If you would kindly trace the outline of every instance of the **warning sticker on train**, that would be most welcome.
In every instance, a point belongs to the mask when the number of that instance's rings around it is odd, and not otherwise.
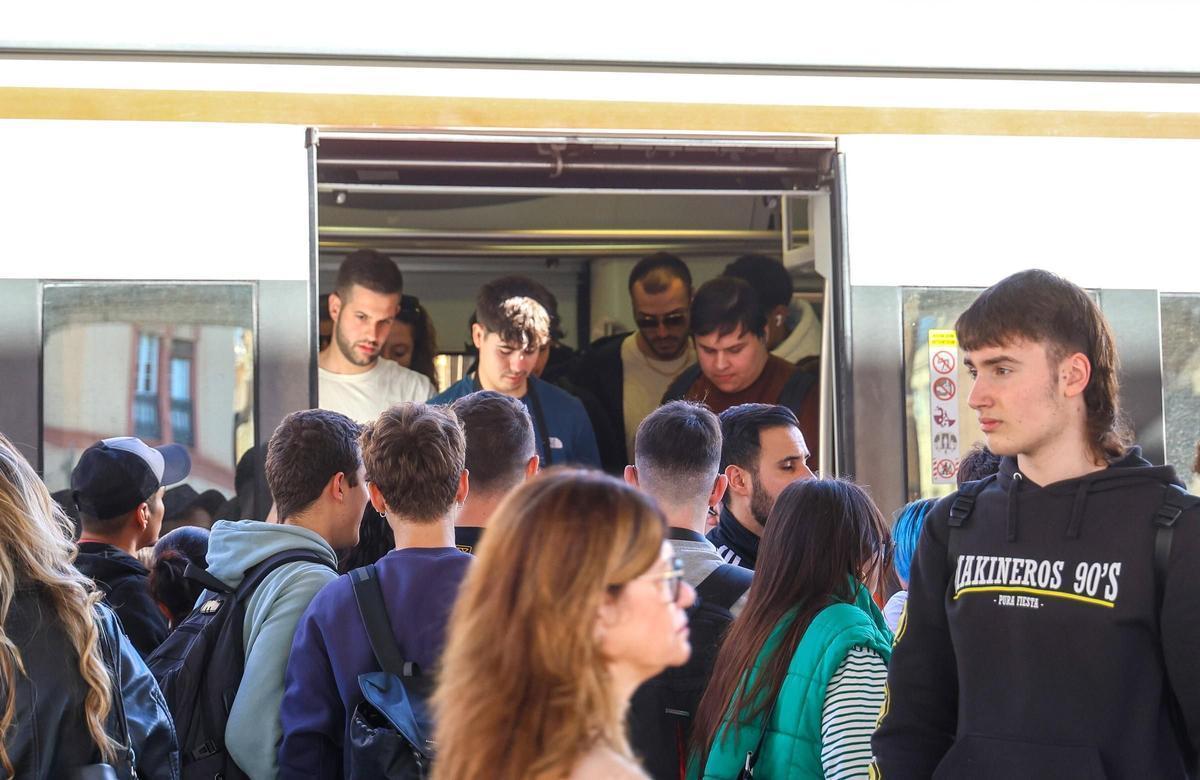
[[[954,484],[960,458],[959,403],[957,382],[959,365],[957,336],[955,331],[946,329],[932,329],[928,333],[930,421],[931,475],[933,484]]]
[[[942,401],[948,401],[954,398],[957,389],[954,381],[947,377],[940,377],[933,382],[932,391],[936,399]]]

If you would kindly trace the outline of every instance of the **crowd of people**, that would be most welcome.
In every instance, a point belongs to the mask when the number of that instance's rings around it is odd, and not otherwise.
[[[694,291],[687,266],[667,254],[648,257],[634,268],[628,284],[638,329],[555,362],[556,314],[544,288],[519,276],[493,280],[480,289],[470,330],[478,361],[472,374],[436,396],[430,377],[379,359],[403,304],[402,278],[389,259],[368,251],[347,258],[328,304],[333,333],[320,358],[321,408],[291,413],[272,434],[264,457],[272,519],[225,519],[162,533],[166,489],[188,477],[187,449],[118,436],[88,447],[71,477],[81,536],[16,448],[0,435],[0,639],[0,763],[11,777],[310,777],[546,778],[1195,777],[1200,736],[1200,566],[1200,500],[1183,492],[1173,468],[1146,463],[1122,424],[1113,336],[1096,303],[1079,287],[1044,271],[1021,272],[989,288],[960,317],[956,329],[975,382],[969,397],[988,442],[963,459],[955,494],[902,506],[890,524],[862,485],[813,473],[817,390],[785,298],[755,291],[783,283],[752,257]],[[150,566],[130,565],[151,546]]]

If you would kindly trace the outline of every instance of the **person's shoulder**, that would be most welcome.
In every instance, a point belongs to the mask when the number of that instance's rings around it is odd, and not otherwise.
[[[432,397],[428,403],[443,405],[448,404],[471,393],[473,386],[470,377],[466,377],[453,384],[444,391]]]
[[[571,393],[553,384],[532,376],[528,379],[531,386],[538,394],[540,400],[549,405],[577,409],[581,413],[585,413],[582,401]]]
[[[636,762],[628,757],[621,755],[607,747],[597,746],[585,753],[569,774],[569,780],[648,780],[648,776]]]

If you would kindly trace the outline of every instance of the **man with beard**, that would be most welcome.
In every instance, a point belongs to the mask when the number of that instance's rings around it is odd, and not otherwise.
[[[663,394],[679,374],[696,360],[689,336],[689,310],[692,293],[692,277],[686,264],[676,256],[662,252],[641,259],[630,272],[628,286],[636,331],[598,339],[581,358],[570,378],[573,385],[590,390],[598,400],[597,408],[588,407],[599,439],[604,430],[614,441],[600,441],[600,450],[605,469],[615,474],[622,472],[634,455],[633,442],[639,423],[658,406]],[[604,414],[604,422],[593,419],[596,414]]]
[[[815,477],[807,464],[810,454],[795,414],[784,405],[742,404],[727,409],[719,415],[723,439],[720,466],[728,481],[717,526],[706,535],[727,562],[754,570],[760,537],[778,495],[791,482]]]
[[[332,340],[318,355],[319,403],[321,408],[339,412],[360,423],[372,421],[393,404],[406,401],[424,402],[434,393],[434,387],[428,378],[393,361],[379,359],[399,307],[403,288],[403,276],[393,261],[375,250],[361,249],[346,257],[340,267],[334,292],[328,297],[328,311],[333,323]]]

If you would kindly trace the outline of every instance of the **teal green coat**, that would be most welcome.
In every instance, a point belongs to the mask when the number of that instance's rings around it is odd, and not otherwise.
[[[818,613],[803,636],[790,664],[775,707],[767,725],[767,733],[754,775],[769,780],[792,780],[798,778],[822,778],[820,725],[825,695],[829,682],[852,647],[859,646],[874,650],[888,663],[891,653],[892,635],[866,588],[860,585],[855,603],[835,602]],[[731,730],[732,712],[722,724],[704,767],[703,780],[733,780],[743,768],[747,754],[755,749],[762,734],[762,722],[737,718],[738,728]],[[790,613],[770,634],[745,683],[752,684],[795,616]],[[689,772],[690,779],[698,776],[698,768],[694,761]]]

